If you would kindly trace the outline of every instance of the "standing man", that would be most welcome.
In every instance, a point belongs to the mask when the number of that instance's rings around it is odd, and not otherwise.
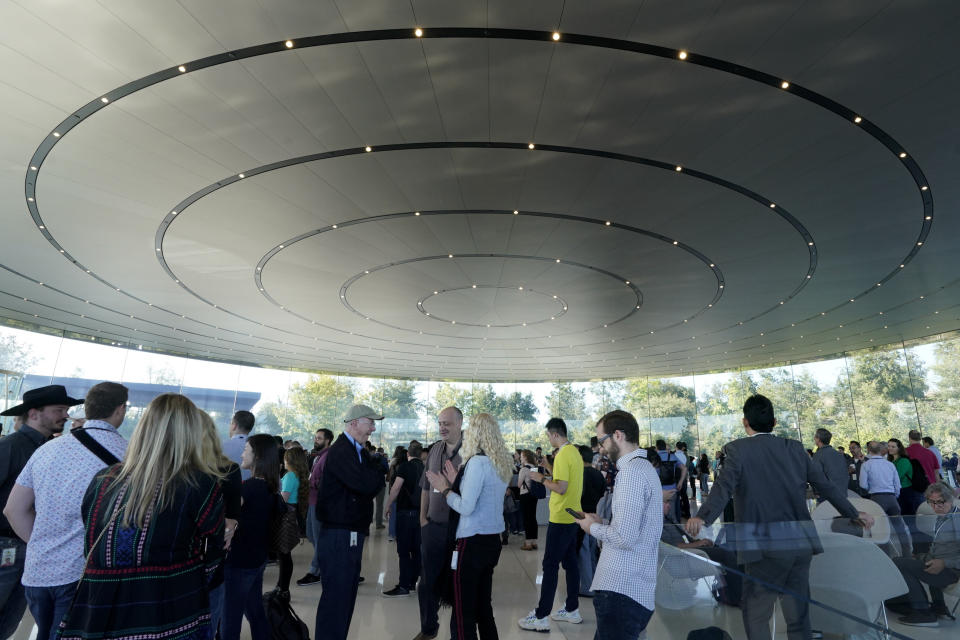
[[[55,434],[62,433],[68,414],[68,408],[83,401],[67,396],[65,388],[60,385],[52,385],[24,392],[22,403],[3,412],[2,416],[23,416],[23,423],[19,430],[0,439],[0,504],[5,506],[17,478],[35,451]],[[0,550],[2,557],[0,564],[0,638],[5,639],[13,635],[26,609],[25,593],[21,583],[25,562],[26,543],[18,537],[5,516],[0,515]]]
[[[127,444],[117,430],[124,420],[129,390],[121,384],[102,382],[90,388],[84,401],[85,425],[40,447],[29,460],[17,479],[3,512],[19,537],[27,542],[25,569],[22,580],[30,610],[37,625],[37,640],[54,640],[60,622],[71,603],[84,567],[84,527],[81,506],[87,487],[98,472],[123,458]]]
[[[929,483],[932,484],[938,480],[940,464],[935,454],[931,451],[923,446],[921,442],[921,433],[917,430],[910,430],[908,436],[910,443],[906,450],[907,457],[919,462],[923,468]]]
[[[849,483],[849,470],[848,465],[843,455],[831,446],[832,434],[828,429],[819,428],[815,431],[814,443],[817,448],[812,458],[813,463],[823,472],[829,482],[835,486],[842,495],[846,495]],[[825,501],[823,496],[818,496],[818,503]]]
[[[674,490],[670,511],[667,515],[669,520],[679,523],[681,516],[681,503],[680,490],[683,486],[686,470],[685,465],[680,464],[679,456],[667,450],[666,442],[662,439],[657,439],[655,443],[656,450],[661,462],[658,468],[658,473],[663,491]]]
[[[928,436],[924,436],[921,441],[924,448],[932,452],[936,457],[941,474],[943,470],[943,459],[942,454],[938,447],[936,447],[932,438]]]
[[[246,441],[255,424],[255,420],[254,416],[250,411],[240,410],[234,414],[229,427],[229,432],[230,438],[222,442],[223,453],[231,460],[239,465],[241,461],[241,456],[246,445]],[[251,471],[246,469],[241,469],[242,481],[250,479]]]
[[[422,565],[419,516],[422,491],[420,485],[423,474],[424,465],[420,458],[422,447],[418,441],[412,441],[407,450],[407,460],[396,468],[394,481],[384,508],[389,518],[392,502],[397,502],[396,543],[399,560],[399,581],[396,587],[382,593],[386,597],[408,596],[416,586]]]
[[[439,632],[439,600],[433,589],[446,561],[447,533],[450,508],[441,493],[433,489],[423,473],[420,484],[421,491],[419,513],[422,569],[418,592],[421,631],[413,640],[432,640]],[[448,461],[457,469],[461,464],[460,448],[462,443],[462,411],[456,407],[446,407],[437,416],[440,439],[430,447],[424,470],[442,473],[445,465]],[[454,618],[451,618],[451,638],[457,640]]]
[[[334,438],[333,432],[325,428],[317,429],[309,479],[309,495],[308,510],[306,518],[306,531],[307,537],[314,546],[314,556],[309,570],[305,576],[297,581],[297,586],[307,586],[320,583],[321,550],[318,538],[320,530],[319,522],[316,517],[316,507],[319,488],[323,470],[323,461]]]
[[[912,546],[912,541],[901,515],[901,510],[897,499],[901,490],[901,482],[896,467],[886,458],[887,448],[887,442],[871,441],[867,443],[869,456],[862,466],[859,481],[859,486],[868,497],[879,505],[890,518],[891,524],[895,531],[903,556],[909,556]]]
[[[606,640],[634,640],[641,635],[653,614],[659,541],[663,523],[661,486],[659,477],[639,446],[639,427],[634,417],[627,412],[616,410],[604,415],[596,425],[596,432],[603,451],[616,464],[618,471],[616,486],[612,499],[612,517],[609,524],[603,524],[596,514],[587,512],[577,524],[588,534],[603,544],[592,586],[597,623],[597,637]]]
[[[860,494],[859,478],[861,473],[861,466],[866,462],[866,457],[863,452],[861,445],[858,441],[850,441],[849,444],[850,459],[848,468],[850,476],[850,480],[848,485],[848,489]]]
[[[320,571],[323,590],[318,604],[315,634],[316,640],[346,640],[355,605],[361,569],[364,540],[368,536],[373,514],[373,500],[384,484],[383,474],[364,446],[376,428],[376,421],[384,418],[367,405],[352,405],[344,417],[344,431],[329,449],[325,457],[316,510],[316,516],[321,525],[317,544],[325,550]]]
[[[561,418],[551,418],[546,425],[547,435],[550,443],[557,451],[553,464],[553,479],[547,479],[540,472],[532,471],[529,476],[534,481],[541,482],[550,490],[549,507],[550,516],[547,530],[540,598],[537,608],[518,621],[520,628],[528,630],[549,632],[550,619],[578,624],[583,621],[579,611],[579,592],[580,582],[577,552],[577,537],[578,527],[575,519],[566,509],[580,512],[584,470],[582,458],[577,448],[568,441],[566,423]],[[558,576],[561,563],[565,571],[567,591],[566,605],[550,615],[558,583]]]
[[[725,458],[723,470],[696,516],[688,520],[685,531],[696,537],[704,524],[710,524],[720,515],[729,500],[733,498],[738,526],[737,542],[739,563],[744,564],[746,574],[755,580],[746,580],[742,602],[742,616],[748,640],[769,639],[769,624],[776,600],[780,598],[789,640],[808,640],[811,636],[808,607],[809,593],[809,569],[812,555],[823,551],[806,503],[806,487],[808,483],[844,516],[861,526],[872,527],[873,519],[857,511],[837,486],[827,480],[821,469],[815,465],[799,441],[779,437],[771,434],[776,421],[772,404],[768,398],[759,394],[747,398],[743,408],[743,425],[748,437],[735,440],[724,447]],[[785,595],[782,590],[800,594],[800,599]],[[758,580],[775,587],[762,586]]]
[[[686,487],[688,475],[686,444],[682,441],[678,441],[675,445],[674,455],[676,456],[681,473],[681,477],[677,482],[677,493],[676,498],[679,502],[680,506],[680,511],[676,515],[679,523],[679,518],[689,518],[691,514],[689,498]]]

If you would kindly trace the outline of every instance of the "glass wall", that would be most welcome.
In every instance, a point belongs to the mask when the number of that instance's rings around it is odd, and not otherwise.
[[[395,446],[417,439],[426,446],[438,439],[436,416],[440,409],[456,404],[468,415],[486,411],[499,419],[506,444],[511,448],[549,447],[543,425],[551,416],[565,419],[574,442],[587,445],[597,419],[612,408],[624,408],[636,416],[641,428],[641,445],[648,446],[660,437],[672,445],[682,439],[696,455],[705,451],[711,459],[725,442],[742,435],[741,408],[746,396],[760,391],[775,401],[780,434],[801,440],[811,448],[814,430],[823,426],[833,432],[835,446],[846,446],[850,440],[906,438],[909,429],[919,429],[948,454],[960,450],[960,333],[937,335],[928,340],[848,353],[815,362],[796,362],[763,369],[745,369],[679,377],[552,383],[483,383],[404,380],[323,375],[211,362],[142,351],[135,345],[110,344],[0,327],[0,404],[4,409],[16,403],[24,391],[51,383],[65,384],[71,394],[81,398],[96,381],[114,380],[131,387],[130,407],[122,432],[129,436],[148,402],[160,392],[183,392],[212,415],[225,438],[233,411],[250,409],[257,417],[257,430],[312,446],[314,432],[323,426],[339,434],[344,413],[351,404],[362,401],[387,416],[371,440],[391,455]],[[8,431],[13,421],[7,417],[2,424]]]

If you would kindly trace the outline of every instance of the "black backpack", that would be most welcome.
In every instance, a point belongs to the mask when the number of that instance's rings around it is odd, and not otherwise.
[[[263,604],[267,620],[271,630],[270,640],[310,640],[308,627],[297,615],[288,602],[272,592],[263,595]]]
[[[673,454],[668,452],[666,460],[661,459],[657,470],[662,486],[672,485],[676,485],[680,476],[679,461]]]
[[[909,458],[912,470],[911,488],[918,493],[923,494],[930,484],[925,471],[920,462],[914,459]]]

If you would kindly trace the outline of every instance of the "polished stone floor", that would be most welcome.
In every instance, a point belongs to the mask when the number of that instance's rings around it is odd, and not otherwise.
[[[520,551],[521,536],[513,536],[504,548],[495,574],[493,599],[500,639],[566,638],[572,640],[592,639],[595,629],[595,615],[589,599],[581,599],[581,613],[585,621],[579,625],[553,622],[550,634],[539,634],[519,629],[516,621],[534,607],[537,599],[545,527],[540,527],[540,551]],[[416,596],[384,599],[380,592],[396,585],[398,564],[394,544],[388,541],[385,530],[375,530],[365,546],[363,572],[366,581],[360,587],[349,638],[353,640],[389,639],[410,640],[420,631]],[[745,638],[739,609],[716,606],[704,582],[699,581],[692,608],[676,611],[658,608],[648,628],[647,637],[651,640],[684,640],[690,630],[715,625],[725,629],[736,639]],[[319,585],[300,587],[292,585],[292,604],[313,633],[316,608],[321,589]],[[943,623],[937,628],[905,627],[895,623],[891,627],[911,639],[960,638],[960,623]],[[294,581],[305,574],[313,549],[306,541],[294,551]],[[15,640],[35,640],[35,628],[28,614],[15,635]],[[276,565],[267,567],[264,580],[265,591],[273,588],[277,574]],[[562,571],[555,609],[563,605],[560,593],[566,593]],[[783,621],[778,615],[776,638],[786,638]],[[449,629],[449,611],[441,611],[441,629]],[[243,639],[249,640],[249,632],[245,625]],[[446,640],[448,634],[441,634],[437,640]]]

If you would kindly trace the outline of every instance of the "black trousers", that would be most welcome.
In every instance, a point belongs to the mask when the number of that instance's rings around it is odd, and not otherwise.
[[[929,605],[923,584],[928,584],[930,591],[930,598],[934,604],[944,605],[944,598],[942,589],[948,587],[960,579],[960,572],[950,569],[945,569],[938,574],[931,574],[924,570],[925,563],[918,559],[902,557],[892,559],[902,574],[909,590],[907,594],[891,600],[892,603],[901,602],[908,602],[913,609],[920,610],[927,609]]]
[[[420,582],[417,592],[419,603],[421,632],[428,636],[439,635],[439,600],[435,590],[435,586],[447,559],[447,523],[428,522],[426,526],[420,528],[422,569]],[[455,621],[451,617],[451,639],[459,640],[455,630]],[[497,536],[497,545],[501,544]]]
[[[523,524],[525,532],[525,539],[529,541],[531,540],[536,541],[538,537],[537,510],[538,500],[528,493],[520,495],[520,506],[523,518]]]
[[[478,638],[482,640],[498,640],[498,635],[492,605],[492,586],[494,569],[498,563],[502,546],[499,535],[494,534],[473,536],[457,540],[456,568],[453,572],[454,600],[452,623],[457,631],[455,637],[461,640],[473,640]]]
[[[396,516],[396,542],[399,559],[399,586],[409,589],[414,589],[420,574],[422,561],[419,519],[419,510],[398,510]]]
[[[321,569],[322,591],[318,605],[316,617],[315,640],[346,640],[355,606],[362,560],[363,545],[366,536],[360,532],[355,534],[345,529],[322,528],[318,537],[318,542],[324,549]]]

